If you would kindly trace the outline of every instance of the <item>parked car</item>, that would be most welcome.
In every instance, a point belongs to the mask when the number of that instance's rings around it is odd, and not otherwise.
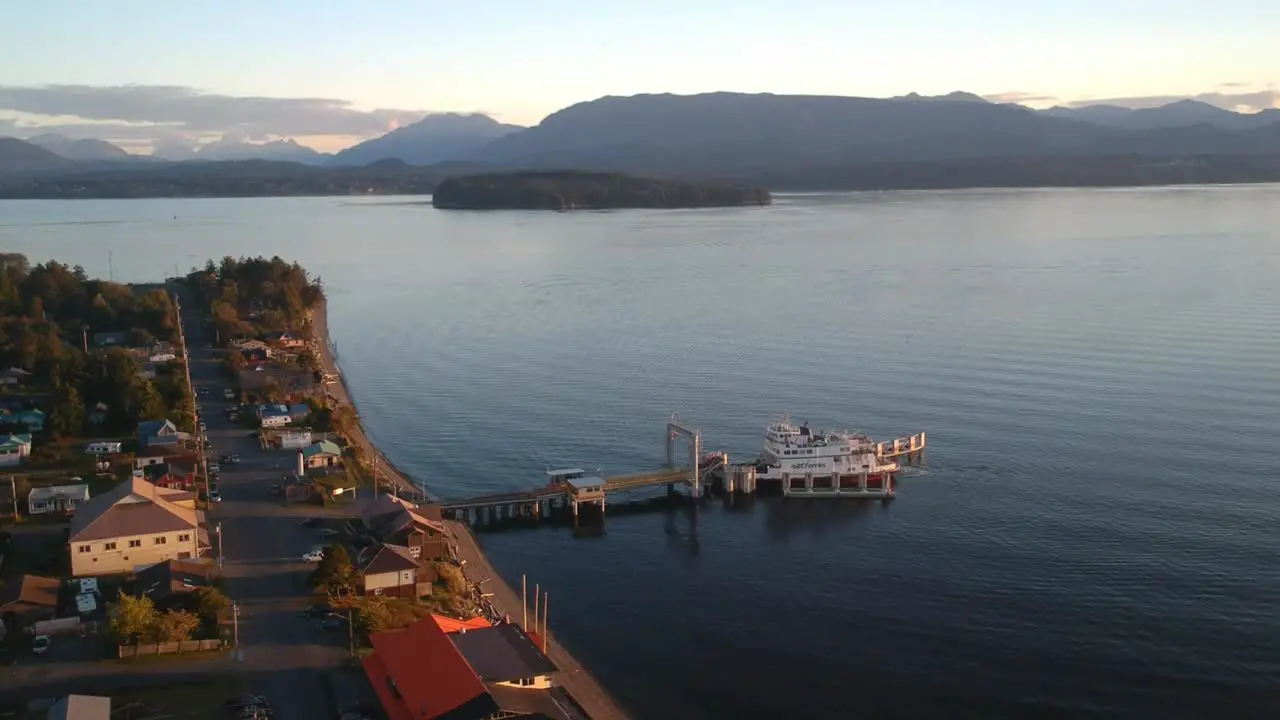
[[[38,635],[33,638],[32,645],[32,651],[36,654],[43,654],[48,651],[51,645],[51,637],[47,635]]]
[[[239,464],[241,457],[237,454],[231,454],[229,458],[229,464]]]
[[[202,432],[206,432],[207,430],[207,426],[205,422],[201,421],[198,426],[200,431]]]
[[[300,616],[304,618],[319,618],[327,616],[331,611],[330,605],[324,604],[315,604],[310,606],[301,612]]]
[[[209,498],[211,502],[218,503],[222,502],[222,497],[219,492],[215,489],[210,491]]]
[[[302,556],[302,561],[310,563],[320,563],[323,557],[323,549],[313,549]]]
[[[228,453],[224,453],[219,456],[219,462],[225,462],[230,463],[232,455]]]
[[[341,628],[344,626],[345,622],[343,618],[329,616],[331,617],[325,617],[319,624],[321,630],[332,630]]]

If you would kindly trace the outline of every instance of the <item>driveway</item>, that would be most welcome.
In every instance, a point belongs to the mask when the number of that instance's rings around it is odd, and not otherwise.
[[[183,325],[189,345],[192,383],[209,389],[208,395],[198,399],[214,456],[227,453],[240,454],[240,464],[222,463],[218,486],[223,502],[215,504],[208,514],[216,555],[218,543],[211,527],[221,522],[222,559],[227,592],[239,606],[238,645],[230,660],[247,676],[251,690],[269,698],[280,720],[312,720],[333,716],[324,671],[345,664],[348,657],[346,632],[319,630],[317,621],[297,617],[310,602],[310,589],[306,582],[311,566],[301,561],[301,556],[323,540],[315,530],[300,527],[300,521],[313,516],[338,515],[310,505],[285,507],[269,490],[297,461],[292,452],[265,451],[249,429],[230,423],[225,412],[231,403],[223,399],[222,390],[232,384],[221,369],[216,351],[208,348],[202,321],[195,313],[184,314]]]

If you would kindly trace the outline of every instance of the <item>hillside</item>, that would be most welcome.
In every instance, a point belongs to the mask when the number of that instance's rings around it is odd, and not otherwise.
[[[443,209],[520,209],[539,210],[646,208],[686,208],[719,207],[769,204],[771,198],[767,190],[734,185],[644,178],[619,174],[559,170],[485,174],[447,177],[433,192],[433,206]]]
[[[389,158],[401,160],[412,165],[427,165],[464,158],[494,140],[524,129],[518,126],[501,124],[486,115],[442,113],[429,115],[418,122],[392,131],[339,152],[329,161],[329,165],[363,165]]]
[[[1027,158],[1047,156],[1086,156],[1133,153],[1161,156],[1280,153],[1280,140],[1271,123],[1245,129],[1228,129],[1207,123],[1149,129],[1125,128],[1037,111],[1015,105],[990,103],[963,93],[934,98],[907,96],[889,99],[715,93],[691,96],[651,95],[605,98],[572,106],[553,114],[536,127],[495,140],[471,157],[511,169],[569,167],[650,174],[734,175],[764,169],[793,169],[817,165],[887,163],[946,162],[983,158]],[[1267,119],[1230,113],[1257,124]]]
[[[11,137],[0,137],[0,174],[50,170],[73,165],[72,161],[38,145]]]

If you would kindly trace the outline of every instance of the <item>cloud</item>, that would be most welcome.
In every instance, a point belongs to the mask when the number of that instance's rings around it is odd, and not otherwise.
[[[190,87],[146,85],[93,86],[82,85],[0,86],[0,111],[19,116],[15,126],[64,133],[68,135],[131,139],[230,137],[239,140],[266,140],[280,137],[333,135],[369,137],[421,119],[428,111],[384,108],[360,111],[348,101],[330,98],[241,97],[205,92]]]
[[[1271,89],[1257,91],[1232,93],[1212,92],[1189,96],[1167,95],[1092,99],[1075,101],[1067,103],[1067,107],[1080,107],[1092,105],[1112,105],[1131,108],[1143,108],[1156,107],[1187,99],[1191,99],[1234,111],[1256,112],[1265,109],[1280,108],[1280,91]]]
[[[983,99],[997,103],[1040,104],[1056,102],[1059,99],[1055,96],[1043,94],[1019,91],[1010,91],[995,94],[983,95]]]

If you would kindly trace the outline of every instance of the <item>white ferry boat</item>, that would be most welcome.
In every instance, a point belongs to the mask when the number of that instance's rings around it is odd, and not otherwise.
[[[894,490],[893,473],[899,469],[898,463],[883,458],[876,443],[867,436],[845,431],[814,431],[804,424],[796,427],[785,414],[781,419],[767,426],[764,450],[756,464],[756,482],[780,484],[784,496],[836,497],[841,496],[892,497]]]

